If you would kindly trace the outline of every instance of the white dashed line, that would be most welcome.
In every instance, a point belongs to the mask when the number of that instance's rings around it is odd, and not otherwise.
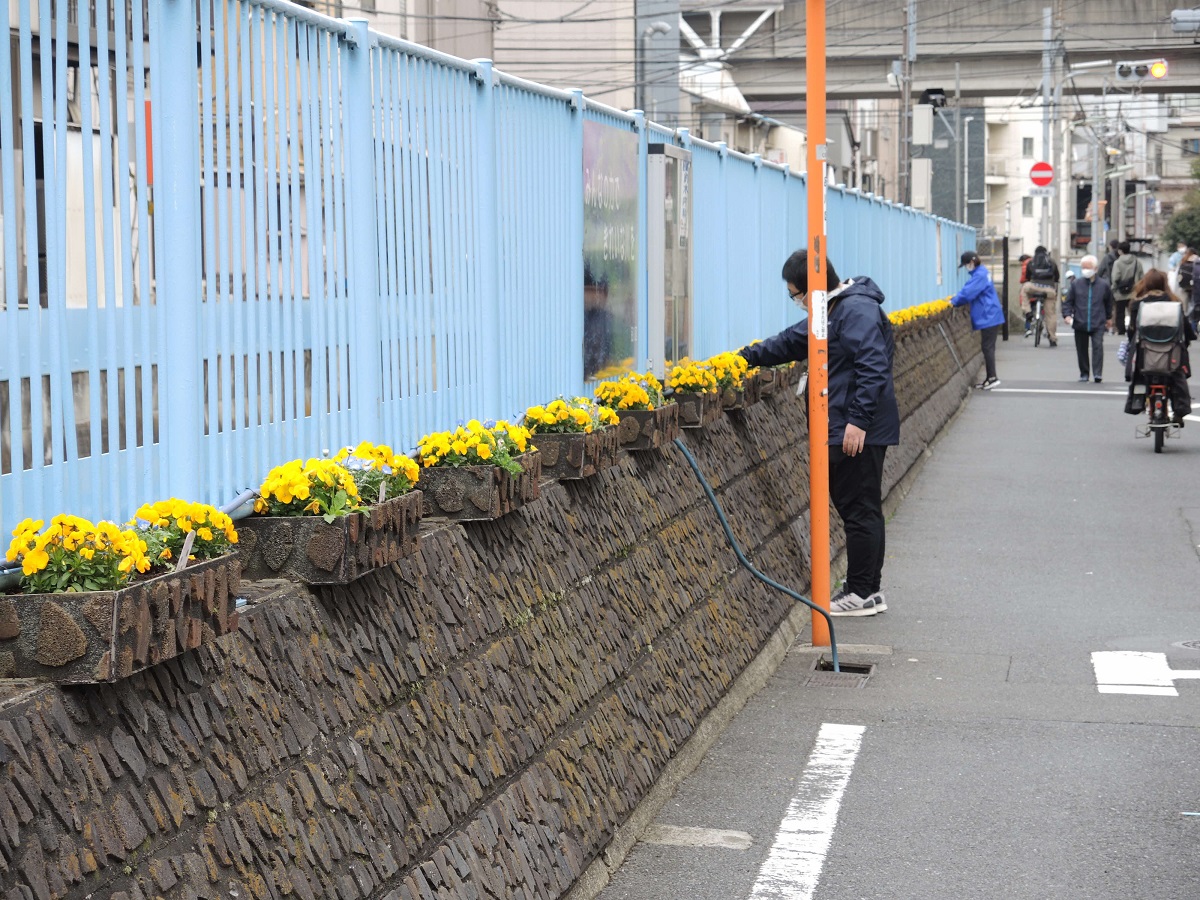
[[[836,825],[841,801],[862,743],[865,727],[835,724],[823,724],[800,781],[799,788],[788,809],[750,895],[750,900],[812,900]]]

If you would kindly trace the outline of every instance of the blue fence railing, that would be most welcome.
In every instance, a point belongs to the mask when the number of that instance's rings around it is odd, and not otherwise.
[[[778,275],[784,257],[805,242],[805,181],[784,168],[645,122],[643,118],[495,71],[488,61],[462,61],[281,0],[95,0],[93,24],[91,6],[18,0],[9,41],[0,41],[0,71],[15,75],[0,91],[0,428],[0,528],[61,511],[123,520],[142,502],[174,495],[221,503],[258,482],[271,465],[367,438],[410,448],[421,434],[473,417],[511,416],[527,405],[584,389],[584,123],[605,123],[635,145],[638,189],[633,364],[646,365],[649,303],[646,188],[649,145],[668,143],[691,151],[693,354],[705,356],[772,333],[796,318]],[[835,187],[829,191],[830,254],[841,272],[874,276],[894,309],[946,295],[958,285],[957,255],[975,242],[973,230]]]

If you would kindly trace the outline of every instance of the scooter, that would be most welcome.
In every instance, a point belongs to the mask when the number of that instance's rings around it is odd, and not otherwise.
[[[1161,453],[1166,440],[1180,437],[1179,432],[1183,426],[1174,421],[1170,406],[1170,389],[1166,380],[1158,376],[1148,376],[1148,381],[1140,381],[1133,386],[1133,393],[1135,397],[1139,394],[1145,395],[1148,420],[1147,425],[1137,426],[1135,430],[1135,438],[1153,438],[1155,453]]]

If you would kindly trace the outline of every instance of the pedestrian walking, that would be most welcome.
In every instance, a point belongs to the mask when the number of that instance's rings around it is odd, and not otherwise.
[[[1063,315],[1066,322],[1074,330],[1080,376],[1079,383],[1087,382],[1089,375],[1089,347],[1091,351],[1090,370],[1096,383],[1102,382],[1103,364],[1103,336],[1113,323],[1114,299],[1109,283],[1098,275],[1096,256],[1088,255],[1081,260],[1081,274],[1072,283],[1062,304]]]
[[[1059,270],[1047,248],[1039,245],[1023,267],[1023,283],[1020,294],[1020,304],[1025,316],[1025,337],[1031,336],[1032,318],[1031,306],[1034,299],[1041,299],[1044,326],[1050,347],[1057,347],[1058,284],[1059,280]]]
[[[1126,334],[1126,310],[1134,295],[1134,287],[1143,277],[1145,273],[1140,259],[1131,252],[1130,242],[1120,242],[1119,247],[1119,256],[1112,266],[1111,283],[1114,299],[1114,317],[1117,333],[1122,335]]]
[[[1098,268],[1098,272],[1099,276],[1107,281],[1110,279],[1112,267],[1119,255],[1119,248],[1120,242],[1116,239],[1111,239],[1108,245],[1108,250],[1100,261]]]
[[[974,251],[966,251],[961,255],[959,268],[965,267],[969,274],[967,282],[951,299],[953,307],[969,304],[973,328],[980,333],[981,348],[985,364],[985,380],[975,387],[985,390],[991,390],[1001,384],[996,372],[995,349],[998,332],[1004,320],[1004,312],[987,269]]]
[[[830,615],[860,617],[884,612],[888,609],[881,581],[885,547],[885,521],[882,508],[882,479],[886,449],[899,443],[900,420],[893,379],[894,340],[891,323],[882,308],[884,294],[870,278],[860,275],[842,282],[827,259],[828,311],[829,480],[831,497],[846,529],[847,576],[842,590],[831,599]],[[752,368],[808,359],[808,322],[807,318],[772,337],[739,351]],[[803,305],[808,293],[807,250],[793,252],[783,266],[782,276],[792,299]]]

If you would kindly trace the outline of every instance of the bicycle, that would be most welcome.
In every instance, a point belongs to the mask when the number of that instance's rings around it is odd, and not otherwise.
[[[1040,297],[1035,295],[1031,297],[1030,303],[1031,321],[1032,329],[1034,333],[1034,345],[1036,349],[1040,344],[1041,339],[1044,326],[1043,307],[1044,300]]]

